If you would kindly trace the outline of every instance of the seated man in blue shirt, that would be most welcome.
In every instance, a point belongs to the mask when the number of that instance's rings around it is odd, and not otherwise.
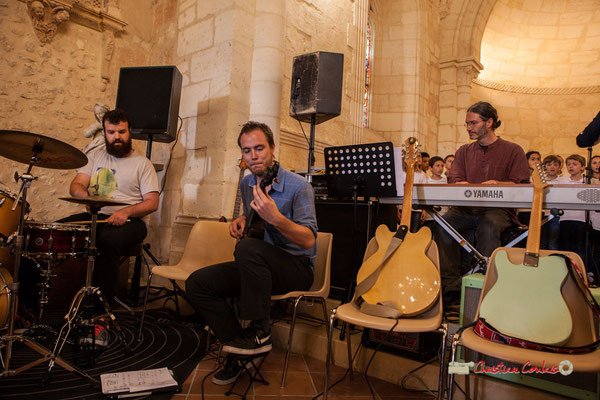
[[[269,352],[272,347],[270,335],[270,295],[309,289],[312,283],[317,231],[313,187],[303,178],[280,167],[275,181],[264,194],[258,187],[268,167],[273,167],[275,146],[271,129],[266,124],[250,121],[242,127],[238,140],[244,162],[251,172],[240,183],[244,213],[230,224],[229,231],[231,236],[239,240],[234,251],[235,261],[218,264],[199,269],[190,275],[186,282],[186,293],[194,309],[203,317],[219,340],[224,344],[223,351],[228,353],[224,368],[214,375],[213,383],[223,385],[231,383],[238,377],[242,369],[238,355],[254,355]],[[265,221],[264,240],[247,237],[243,238],[244,229],[251,209]],[[228,299],[238,297],[239,318],[251,321],[248,328],[242,329]]]

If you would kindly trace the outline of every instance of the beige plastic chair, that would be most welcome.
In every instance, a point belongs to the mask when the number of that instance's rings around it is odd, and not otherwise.
[[[321,302],[327,334],[329,334],[328,315],[326,307],[326,298],[328,297],[330,289],[330,275],[332,246],[333,234],[324,232],[318,232],[317,237],[317,255],[315,259],[314,274],[313,284],[308,291],[295,291],[280,295],[275,295],[271,296],[271,300],[276,301],[294,299],[294,307],[288,340],[281,385],[284,389],[288,365],[297,313],[297,307],[301,300],[309,298]]]
[[[437,331],[441,332],[441,354],[438,390],[438,399],[442,399],[443,389],[445,344],[447,335],[447,325],[443,320],[442,293],[432,307],[422,314],[412,317],[400,318],[392,332],[416,333]],[[374,316],[363,313],[348,302],[333,310],[330,319],[329,325],[333,326],[336,318],[347,323],[388,332],[395,325],[395,319]],[[332,358],[333,329],[329,331],[326,361],[325,384],[323,399],[327,399],[329,380],[329,369]],[[439,257],[437,244],[432,241],[426,253],[439,270]],[[378,245],[374,237],[368,244],[363,261],[377,251]],[[347,333],[346,337],[347,343],[348,363],[352,372],[351,335]]]
[[[215,221],[198,221],[192,228],[185,247],[182,257],[178,264],[171,266],[154,266],[149,273],[147,283],[142,316],[138,336],[140,339],[142,330],[147,306],[148,296],[152,278],[155,275],[169,279],[173,286],[173,290],[166,295],[174,295],[177,304],[177,294],[185,298],[185,293],[183,289],[179,287],[176,281],[185,281],[190,275],[190,274],[198,269],[211,265],[234,260],[234,252],[236,240],[229,235],[229,224]]]
[[[531,366],[558,366],[560,362],[566,359],[571,361],[576,372],[600,372],[600,349],[584,354],[573,354],[555,353],[522,348],[493,342],[475,334],[473,326],[453,336],[452,344],[451,361],[455,361],[456,350],[459,345],[480,353],[503,360],[519,364],[529,362]],[[597,340],[596,327],[592,311],[586,303],[577,285],[569,275],[562,287],[561,292],[570,311],[573,319],[573,332],[564,347],[573,347],[587,345]],[[479,310],[483,299],[497,280],[497,270],[490,265],[485,277],[480,297],[475,320],[479,319]],[[582,270],[584,278],[586,277],[585,268],[581,259],[576,253],[550,250],[540,250],[540,256],[558,253],[564,254],[571,258]],[[507,253],[511,262],[518,265],[522,262],[525,250],[524,248],[503,248]],[[449,399],[452,400],[452,394],[454,374],[450,374],[450,380]],[[494,260],[496,253],[501,249],[496,249],[489,259]]]

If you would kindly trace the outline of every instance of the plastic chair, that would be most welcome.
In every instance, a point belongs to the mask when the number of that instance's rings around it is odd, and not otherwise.
[[[287,371],[297,313],[297,308],[301,300],[309,298],[321,303],[327,334],[329,334],[328,315],[326,308],[326,298],[328,297],[330,289],[330,275],[332,246],[333,234],[324,232],[318,232],[316,240],[317,242],[317,257],[315,258],[314,275],[313,283],[311,287],[308,291],[294,291],[284,294],[271,296],[271,300],[276,301],[294,299],[294,307],[288,340],[281,385],[283,389],[285,385]]]
[[[472,326],[460,333],[455,334],[452,341],[451,362],[455,362],[456,350],[459,345],[485,355],[520,364],[528,362],[532,367],[553,366],[558,366],[560,362],[566,359],[572,362],[574,371],[581,372],[595,372],[600,371],[600,349],[584,354],[573,354],[555,353],[522,348],[493,342],[477,335]],[[597,340],[596,329],[593,314],[573,279],[569,275],[562,287],[561,292],[573,318],[573,330],[570,337],[564,346],[573,347],[589,344]],[[483,299],[497,280],[497,269],[489,267],[485,278],[480,297],[475,320],[479,319],[479,310]],[[550,250],[540,250],[540,256],[546,256],[551,254],[560,253],[569,256],[577,266],[581,267],[586,282],[585,268],[581,259],[576,253]],[[521,248],[504,248],[508,255],[511,262],[517,264],[522,262],[525,250]],[[449,374],[449,399],[452,399],[454,374]],[[500,249],[496,249],[491,257],[492,261]]]
[[[398,324],[394,327],[393,332],[417,333],[437,331],[441,332],[441,354],[438,393],[438,399],[442,398],[443,389],[445,345],[447,334],[447,325],[443,320],[443,314],[442,297],[440,292],[437,302],[428,310],[417,316],[399,319]],[[333,310],[330,319],[329,325],[333,326],[336,318],[347,323],[388,332],[395,325],[396,319],[379,317],[366,314],[358,310],[354,305],[348,303],[340,306]],[[329,367],[331,362],[332,352],[333,330],[329,331],[326,362],[325,385],[323,399],[327,399],[329,379]],[[432,240],[426,254],[439,270],[439,258],[437,244]],[[368,244],[363,261],[377,251],[378,245],[374,237]],[[346,336],[349,368],[352,372],[351,336],[348,332]]]
[[[150,286],[153,275],[157,275],[169,279],[173,285],[173,289],[166,295],[174,295],[177,306],[177,296],[179,295],[185,298],[185,291],[177,285],[176,281],[185,281],[191,273],[203,267],[229,261],[233,261],[236,240],[229,235],[229,224],[215,221],[198,221],[193,227],[188,238],[181,260],[175,266],[154,266],[149,273],[147,282],[142,315],[138,336],[138,340],[141,336],[146,310]]]

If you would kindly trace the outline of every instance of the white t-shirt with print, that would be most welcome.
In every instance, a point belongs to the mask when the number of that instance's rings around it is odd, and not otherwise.
[[[566,210],[565,208],[564,213],[560,218],[560,221],[576,221],[585,222],[585,211],[581,210]],[[571,177],[567,175],[568,176],[563,176],[559,177],[556,183],[565,184],[583,184],[584,182],[583,177],[576,181],[571,180]]]
[[[132,205],[142,202],[142,196],[151,192],[158,192],[158,181],[156,173],[150,160],[135,151],[127,157],[116,157],[108,154],[104,148],[99,148],[88,154],[88,163],[76,172],[90,176],[90,186],[88,190],[89,194],[98,196]],[[102,208],[100,212],[104,214],[111,214],[126,206],[108,206]]]

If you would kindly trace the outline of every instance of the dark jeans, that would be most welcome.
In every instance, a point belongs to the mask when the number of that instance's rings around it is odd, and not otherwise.
[[[119,263],[121,255],[125,255],[135,246],[143,241],[147,234],[147,228],[143,220],[139,218],[130,218],[130,221],[121,226],[115,226],[104,223],[97,224],[96,243],[96,247],[98,251],[94,266],[93,281],[93,286],[98,286],[106,299],[110,303],[113,301],[116,291],[119,272]],[[56,222],[62,222],[91,220],[91,215],[88,213],[80,213],[62,219]],[[108,219],[108,215],[98,214],[98,220]]]
[[[586,242],[586,223],[579,221],[564,221],[560,220],[560,250],[576,252],[583,260],[585,260]]]
[[[503,231],[513,225],[513,220],[508,210],[496,208],[465,208],[451,207],[442,217],[463,236],[473,231],[475,240],[474,247],[484,256],[489,257],[494,250],[501,246],[501,235]],[[461,291],[461,246],[438,224],[436,228],[436,242],[439,248],[440,265],[443,293],[456,292]]]
[[[240,241],[236,246],[234,254],[235,261],[218,264],[198,269],[189,276],[186,282],[186,295],[194,309],[203,317],[219,340],[224,343],[239,335],[242,329],[234,311],[227,299],[238,297],[239,318],[245,320],[264,320],[270,317],[271,294],[282,294],[297,290],[308,290],[312,284],[313,273],[309,258],[295,256],[262,240],[247,238]]]

